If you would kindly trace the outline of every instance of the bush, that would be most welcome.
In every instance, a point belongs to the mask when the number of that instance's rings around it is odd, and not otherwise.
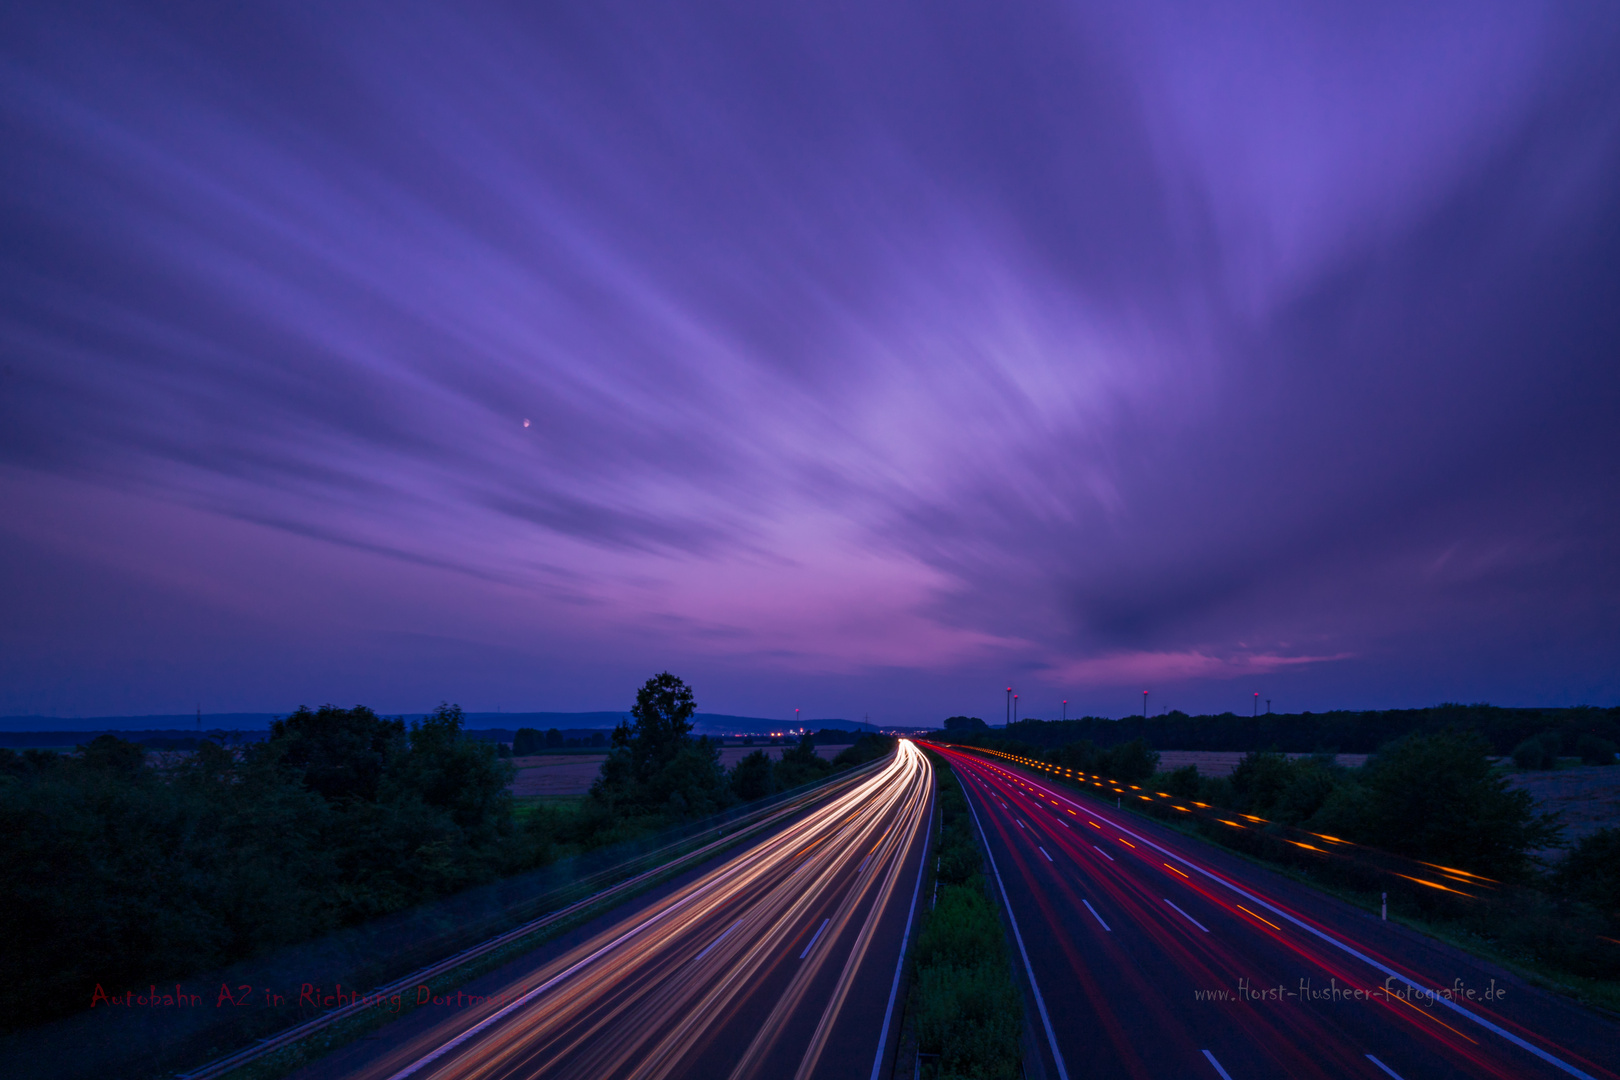
[[[150,765],[141,746],[105,734],[74,755],[0,753],[0,860],[9,878],[0,895],[0,923],[29,928],[0,951],[0,1002],[7,1026],[41,1022],[86,1003],[95,982],[137,985],[188,975],[428,900],[528,865],[543,845],[513,834],[509,796],[510,763],[499,760],[493,744],[462,738],[460,709],[445,705],[413,730],[364,709],[302,709],[273,726],[270,738],[236,752],[206,741],[176,765]]]
[[[815,753],[813,737],[807,733],[800,738],[796,745],[785,750],[775,767],[775,782],[778,790],[787,790],[826,776],[833,771],[833,764]]]
[[[1458,867],[1504,880],[1525,880],[1535,869],[1530,851],[1555,845],[1561,832],[1554,817],[1536,812],[1533,798],[1527,791],[1508,789],[1506,778],[1494,772],[1487,756],[1489,745],[1474,732],[1444,732],[1406,737],[1376,754],[1362,771],[1360,783],[1339,784],[1307,827],[1424,861]]]
[[[1128,783],[1141,783],[1150,778],[1156,770],[1159,757],[1158,752],[1151,750],[1140,738],[1115,747],[1108,753],[1106,768],[1101,771],[1117,780]]]
[[[1018,1049],[1022,1026],[1022,1000],[1006,973],[988,965],[958,967],[947,962],[919,970],[915,988],[917,1044],[940,1056],[938,1077],[980,1080],[1012,1080],[1020,1076]]]
[[[1159,774],[1157,782],[1162,790],[1169,794],[1187,798],[1194,798],[1198,795],[1200,787],[1200,778],[1197,766],[1190,763],[1167,774]]]
[[[1547,768],[1549,764],[1543,744],[1539,739],[1529,738],[1517,745],[1512,752],[1512,758],[1516,766],[1521,769],[1536,770]]]
[[[512,750],[514,756],[530,756],[540,753],[545,745],[542,735],[537,729],[529,728],[520,728],[515,732]]]
[[[1585,902],[1620,923],[1620,828],[1609,827],[1583,838],[1570,852],[1553,874],[1553,883],[1563,895]]]
[[[841,768],[857,766],[882,757],[894,750],[897,741],[894,737],[871,734],[862,734],[848,747],[843,750],[834,758],[832,763],[835,768]]]
[[[732,769],[731,786],[733,792],[740,800],[749,801],[766,797],[774,790],[771,760],[762,750],[755,750],[742,758]]]
[[[1577,740],[1577,752],[1585,765],[1603,766],[1613,764],[1617,748],[1615,743],[1586,733]]]
[[[986,893],[983,879],[975,876],[966,880],[972,884],[942,889],[925,926],[915,941],[913,959],[920,969],[944,963],[966,967],[1006,962],[1004,935],[998,916]]]

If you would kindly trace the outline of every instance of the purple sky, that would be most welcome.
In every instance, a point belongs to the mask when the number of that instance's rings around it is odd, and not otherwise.
[[[349,4],[102,6],[57,1],[5,5],[0,25],[0,712],[80,714],[281,709],[330,701],[417,712],[444,698],[481,710],[624,708],[640,680],[666,666],[692,681],[705,711],[925,722],[961,710],[999,720],[1009,682],[1034,716],[1140,709],[1247,710],[1256,690],[1282,711],[1474,701],[1547,705],[1620,701],[1620,14],[1611,3],[827,4]]]

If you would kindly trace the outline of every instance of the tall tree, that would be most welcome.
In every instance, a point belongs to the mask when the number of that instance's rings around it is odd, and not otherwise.
[[[683,680],[666,671],[650,678],[638,691],[631,712],[633,722],[620,722],[613,732],[612,747],[629,749],[634,778],[644,784],[677,757],[691,732],[695,703],[692,691]]]

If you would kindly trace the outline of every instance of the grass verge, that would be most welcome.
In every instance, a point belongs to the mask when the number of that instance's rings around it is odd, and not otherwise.
[[[961,784],[939,756],[930,753],[936,772],[937,795],[941,816],[933,899],[908,958],[912,969],[907,1011],[921,1062],[920,1076],[933,1080],[1013,1080],[1021,1076],[1021,1037],[1024,1029],[1023,1000],[1012,979],[1005,933],[982,872],[984,863]]]

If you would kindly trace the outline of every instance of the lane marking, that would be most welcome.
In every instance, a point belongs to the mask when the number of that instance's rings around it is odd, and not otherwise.
[[[1202,1052],[1214,1069],[1223,1080],[1231,1080],[1230,1076],[1224,1068],[1220,1064],[1209,1050],[1205,1048]]]
[[[830,917],[824,920],[800,957],[801,960],[804,960],[830,922]]]
[[[1150,839],[1122,826],[1115,826],[1209,879],[1292,923],[1301,929],[1407,986],[1427,998],[1501,1037],[1565,1073],[1581,1080],[1596,1080],[1596,1078],[1485,1018],[1466,1009],[1440,992],[1426,987],[1355,948],[1331,934],[1309,924],[1187,858],[1156,843]]]
[[[1037,845],[1042,854],[1047,858],[1050,863],[1054,861],[1050,855],[1041,845]]]
[[[1190,877],[1182,871],[1174,867],[1167,863],[1162,864],[1168,869],[1186,879],[1190,880]]]
[[[1021,829],[1025,827],[1024,823],[1020,820],[1016,819],[1018,825]]]
[[[969,800],[969,808],[981,837],[981,841],[1001,893],[1009,922],[1012,927],[1046,1034],[1060,1080],[1069,1080],[1061,1053],[1057,1044],[1054,1030],[1046,1007],[1035,978],[1025,945],[991,849],[976,810]]]
[[[1110,861],[1115,861],[1111,855],[1096,845],[1092,845],[1096,851],[1097,851]]]
[[[1164,902],[1170,906],[1203,932],[1209,932],[1208,929],[1191,916],[1181,909],[1167,898],[1164,898]]]
[[[717,938],[696,957],[694,962],[702,960],[711,951],[716,947],[732,932],[740,925],[744,919],[740,918],[735,922]]]
[[[1400,1076],[1374,1056],[1367,1053],[1366,1058],[1382,1071],[1395,1080],[1403,1080]]]
[[[1111,928],[1106,923],[1087,900],[1082,899],[1082,902],[1106,932],[1111,932]]]

